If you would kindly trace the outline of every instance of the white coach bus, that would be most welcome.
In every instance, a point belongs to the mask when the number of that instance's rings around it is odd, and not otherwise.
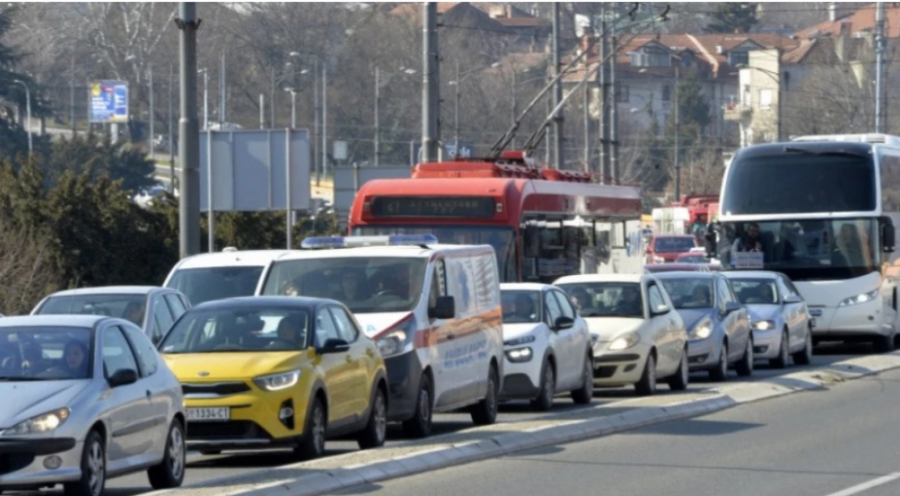
[[[810,136],[796,138],[790,142],[758,145],[739,150],[728,167],[721,189],[719,243],[714,247],[724,270],[759,269],[783,272],[795,283],[795,288],[805,300],[811,317],[814,341],[869,341],[881,352],[893,351],[898,325],[897,272],[900,267],[894,249],[894,227],[900,220],[900,137],[868,133],[864,135]]]

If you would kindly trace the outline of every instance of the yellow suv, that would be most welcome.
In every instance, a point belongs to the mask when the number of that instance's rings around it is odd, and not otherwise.
[[[188,419],[187,442],[189,448],[210,455],[224,450],[292,446],[302,458],[313,458],[323,455],[326,437],[355,435],[362,449],[382,446],[386,436],[387,386],[384,362],[374,342],[362,333],[351,313],[341,303],[325,299],[286,297],[244,297],[207,302],[192,308],[179,319],[159,346],[163,357],[182,385]]]

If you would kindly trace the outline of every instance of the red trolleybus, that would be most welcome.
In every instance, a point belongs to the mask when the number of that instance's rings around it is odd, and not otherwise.
[[[637,272],[641,270],[640,227],[641,204],[639,187],[594,184],[587,173],[537,168],[519,152],[504,152],[499,160],[464,160],[419,164],[413,168],[411,179],[372,180],[363,185],[357,193],[350,213],[349,230],[351,235],[434,234],[442,244],[491,244],[496,251],[501,277],[504,282],[527,281],[551,282],[562,275],[603,272]]]

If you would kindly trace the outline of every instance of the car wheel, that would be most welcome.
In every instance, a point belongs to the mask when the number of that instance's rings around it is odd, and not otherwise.
[[[873,342],[873,346],[876,353],[889,353],[895,350],[894,341],[894,335],[892,334],[888,336],[878,336]]]
[[[722,343],[721,349],[718,363],[715,368],[709,371],[710,380],[721,382],[727,380],[728,370],[728,350],[727,343]]]
[[[808,365],[811,363],[813,354],[813,341],[811,335],[811,330],[808,330],[805,341],[804,348],[803,350],[794,354],[792,358],[796,364],[801,365]]]
[[[655,394],[656,390],[656,362],[652,353],[650,353],[645,364],[645,367],[639,382],[635,384],[635,388],[638,395],[643,396],[649,396]]]
[[[432,432],[432,402],[430,388],[430,382],[427,375],[423,375],[420,380],[420,386],[417,398],[416,409],[413,417],[403,423],[403,428],[407,436],[417,438],[427,437]]]
[[[371,407],[370,417],[366,426],[357,439],[359,445],[361,449],[370,449],[383,446],[386,437],[387,421],[387,405],[384,392],[381,388],[376,386],[376,390]]]
[[[541,411],[547,411],[552,408],[555,395],[555,374],[553,366],[546,359],[542,368],[541,381],[541,385],[538,397],[531,402],[534,409]]]
[[[749,339],[747,343],[746,348],[741,360],[737,364],[735,368],[738,375],[742,377],[748,377],[752,375],[754,368],[754,361],[753,344],[752,339]]]
[[[148,476],[151,486],[155,489],[168,489],[180,487],[182,484],[185,472],[186,456],[184,430],[181,424],[178,420],[174,420],[171,425],[168,433],[164,456],[162,462],[148,470]]]
[[[671,390],[676,391],[681,391],[687,389],[689,382],[688,350],[686,348],[679,363],[678,372],[668,379],[668,384]]]
[[[103,439],[98,432],[93,430],[86,436],[81,462],[81,470],[82,474],[79,480],[64,484],[64,495],[69,496],[100,496],[104,493],[106,476],[106,464],[105,451]]]
[[[486,397],[483,399],[471,409],[471,417],[476,426],[495,424],[498,410],[498,374],[495,366],[491,365],[488,378]]]
[[[782,334],[778,356],[777,358],[770,360],[770,365],[776,368],[783,369],[788,367],[789,354],[788,343],[788,331],[784,330]]]
[[[594,386],[593,381],[593,359],[589,352],[586,356],[584,366],[582,387],[571,392],[571,397],[574,403],[582,405],[591,403],[593,399]]]
[[[308,460],[320,457],[324,454],[327,422],[326,410],[320,398],[315,397],[314,401],[307,418],[302,441],[295,447],[295,453],[304,459]]]

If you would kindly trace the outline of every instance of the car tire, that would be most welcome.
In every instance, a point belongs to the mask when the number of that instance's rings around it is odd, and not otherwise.
[[[387,424],[387,404],[385,394],[382,388],[376,386],[376,390],[372,402],[370,416],[366,426],[359,434],[357,440],[358,444],[361,449],[368,449],[377,448],[383,446],[386,438]]]
[[[167,437],[164,456],[161,463],[150,468],[147,473],[150,484],[155,490],[176,488],[181,486],[184,478],[186,465],[186,454],[184,429],[181,423],[176,419],[171,424]]]
[[[552,409],[555,395],[555,391],[556,377],[554,369],[551,363],[546,359],[542,367],[540,382],[541,382],[538,396],[531,403],[533,408],[538,411],[544,412]]]
[[[432,430],[432,402],[430,385],[430,381],[428,375],[423,375],[420,380],[420,386],[416,401],[416,409],[412,418],[403,422],[403,428],[407,436],[415,438],[423,438],[429,436]]]
[[[686,348],[679,363],[678,371],[671,377],[667,381],[671,390],[676,391],[682,391],[687,389],[689,384],[688,350]]]
[[[892,334],[888,336],[877,336],[873,341],[873,345],[875,353],[889,353],[895,350],[894,341],[894,335]]]
[[[754,366],[754,360],[753,343],[752,339],[749,339],[746,346],[745,351],[740,361],[736,364],[735,369],[739,377],[748,377],[753,374]]]
[[[472,419],[475,425],[481,426],[495,424],[498,411],[498,374],[495,366],[492,364],[489,371],[486,396],[478,403],[472,407],[471,412]]]
[[[640,396],[650,396],[655,394],[656,390],[656,361],[653,354],[651,352],[648,356],[643,372],[639,381],[635,385],[636,393]]]
[[[710,380],[717,382],[721,382],[727,380],[728,370],[728,350],[727,343],[722,343],[719,360],[717,366],[709,371]]]
[[[777,358],[770,360],[770,365],[775,368],[783,369],[788,367],[789,356],[788,337],[789,335],[787,330],[785,329],[782,334]]]
[[[593,399],[594,388],[593,379],[593,357],[587,352],[584,364],[582,387],[571,392],[571,396],[573,403],[581,405],[590,404]]]
[[[295,454],[305,460],[311,460],[321,457],[325,451],[325,440],[327,429],[327,417],[325,407],[320,398],[314,397],[313,403],[309,411],[306,421],[303,438],[294,449]]]
[[[813,340],[811,334],[811,330],[808,330],[805,341],[804,348],[803,350],[792,355],[793,360],[795,364],[800,365],[807,365],[811,364],[812,360],[813,352]]]
[[[102,436],[95,430],[91,430],[85,439],[81,462],[81,479],[64,484],[64,496],[100,496],[104,494],[106,478],[106,467],[105,446]]]

